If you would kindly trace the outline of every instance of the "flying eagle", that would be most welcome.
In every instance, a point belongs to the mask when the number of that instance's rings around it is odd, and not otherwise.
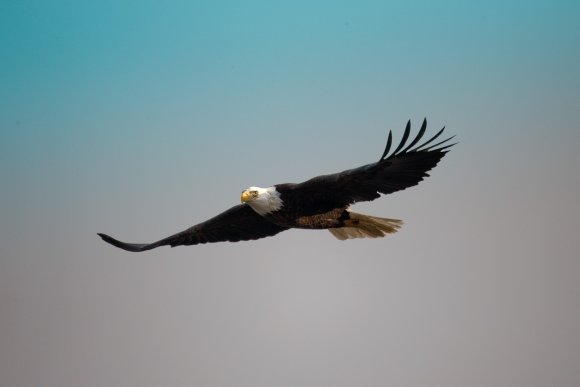
[[[258,239],[275,235],[290,228],[313,229],[327,229],[339,240],[368,237],[373,238],[396,232],[402,225],[401,220],[364,215],[350,210],[350,205],[362,201],[370,201],[379,198],[381,194],[389,194],[418,184],[440,160],[454,144],[447,144],[453,136],[430,146],[443,132],[444,128],[422,144],[418,144],[425,133],[427,124],[425,119],[418,133],[409,145],[405,147],[410,134],[410,120],[407,124],[402,138],[396,149],[391,154],[392,134],[389,130],[386,148],[378,161],[356,168],[332,174],[318,176],[298,184],[290,183],[279,184],[266,188],[250,187],[241,193],[241,203],[212,218],[171,236],[150,244],[138,244],[121,242],[105,234],[97,234],[105,241],[126,251],[139,252],[163,246],[193,245],[227,241],[234,242]]]

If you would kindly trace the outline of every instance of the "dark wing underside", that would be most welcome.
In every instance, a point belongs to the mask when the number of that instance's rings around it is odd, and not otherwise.
[[[128,251],[139,252],[149,250],[161,246],[168,245],[172,247],[183,245],[194,245],[206,243],[221,242],[227,241],[233,242],[253,240],[271,236],[288,229],[270,222],[258,214],[247,205],[237,205],[210,219],[185,230],[156,242],[148,244],[144,244],[124,243],[104,234],[98,234],[103,240],[117,247]]]
[[[426,130],[426,120],[424,120],[419,132],[411,142],[405,147],[410,134],[410,121],[408,122],[401,141],[395,150],[389,154],[392,143],[392,134],[389,132],[386,148],[379,161],[356,168],[333,174],[319,176],[298,184],[282,184],[277,186],[285,203],[302,209],[307,212],[312,212],[345,206],[361,201],[370,201],[380,197],[380,194],[389,194],[416,185],[426,177],[429,176],[427,172],[433,169],[453,144],[447,144],[451,137],[437,143],[433,143],[442,133],[444,128],[424,143],[419,143]]]

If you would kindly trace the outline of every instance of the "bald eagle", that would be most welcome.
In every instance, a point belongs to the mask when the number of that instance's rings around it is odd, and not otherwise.
[[[313,229],[328,229],[334,237],[340,240],[356,238],[378,238],[395,232],[403,225],[401,220],[364,215],[350,210],[350,205],[362,201],[370,201],[379,198],[381,194],[389,194],[418,184],[441,159],[454,144],[447,143],[453,136],[432,145],[443,132],[443,128],[427,141],[419,143],[425,133],[427,123],[425,118],[419,131],[409,145],[405,146],[410,134],[410,120],[406,126],[401,141],[395,150],[390,154],[393,134],[389,131],[386,147],[379,161],[333,174],[318,176],[301,183],[283,183],[264,188],[252,186],[242,192],[241,203],[212,218],[171,236],[149,244],[125,243],[101,233],[97,234],[105,241],[126,251],[139,252],[163,246],[193,245],[226,241],[233,242],[254,240],[275,235],[290,228]]]

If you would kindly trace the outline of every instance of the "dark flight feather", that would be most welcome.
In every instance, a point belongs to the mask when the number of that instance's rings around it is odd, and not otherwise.
[[[423,136],[426,130],[427,123],[426,118],[425,118],[420,129],[420,130],[415,138],[401,153],[405,153],[406,152],[414,146]]]
[[[98,235],[105,241],[115,246],[128,251],[137,252],[149,250],[161,246],[168,245],[172,247],[183,245],[193,245],[216,242],[234,242],[252,240],[272,236],[287,229],[287,228],[274,224],[258,214],[248,205],[241,204],[233,207],[206,221],[173,235],[156,242],[148,244],[138,244],[121,242],[107,235],[99,233]]]
[[[393,132],[389,131],[387,143],[384,151],[379,161],[384,159],[388,154],[392,143],[392,133]]]
[[[426,149],[420,149],[441,135],[443,128],[431,138],[413,149],[409,147],[398,153],[402,149],[410,134],[410,127],[408,123],[404,134],[396,150],[385,158],[374,163],[332,174],[318,176],[304,182],[296,184],[281,184],[276,186],[286,206],[301,210],[307,213],[319,211],[327,211],[333,208],[345,206],[361,201],[371,201],[377,198],[382,194],[388,194],[402,190],[417,184],[428,176],[428,171],[434,168],[452,144],[441,148],[434,148],[449,141],[452,137]],[[413,146],[421,139],[426,129],[426,119],[411,145]],[[386,151],[388,155],[388,146]]]
[[[421,151],[429,151],[434,148],[447,142],[455,137],[456,136],[452,136],[436,144],[430,146],[426,148],[420,147],[424,149],[421,149]],[[439,150],[443,149],[441,148],[437,149]],[[450,146],[446,146],[446,148],[448,147]]]
[[[443,132],[445,128],[444,126],[442,129],[437,132],[434,136],[424,143],[418,146],[414,149],[412,150],[417,151],[429,144],[439,137]]]
[[[410,119],[407,123],[402,139],[398,146],[393,153],[392,156],[396,156],[399,151],[405,144],[408,138],[410,133],[411,122]]]

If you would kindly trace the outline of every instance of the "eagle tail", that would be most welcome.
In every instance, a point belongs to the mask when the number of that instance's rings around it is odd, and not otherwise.
[[[343,227],[328,229],[334,237],[340,240],[359,238],[374,238],[383,237],[387,234],[391,234],[397,232],[402,226],[403,220],[376,217],[352,212],[349,211],[349,219],[345,221],[345,223]]]

